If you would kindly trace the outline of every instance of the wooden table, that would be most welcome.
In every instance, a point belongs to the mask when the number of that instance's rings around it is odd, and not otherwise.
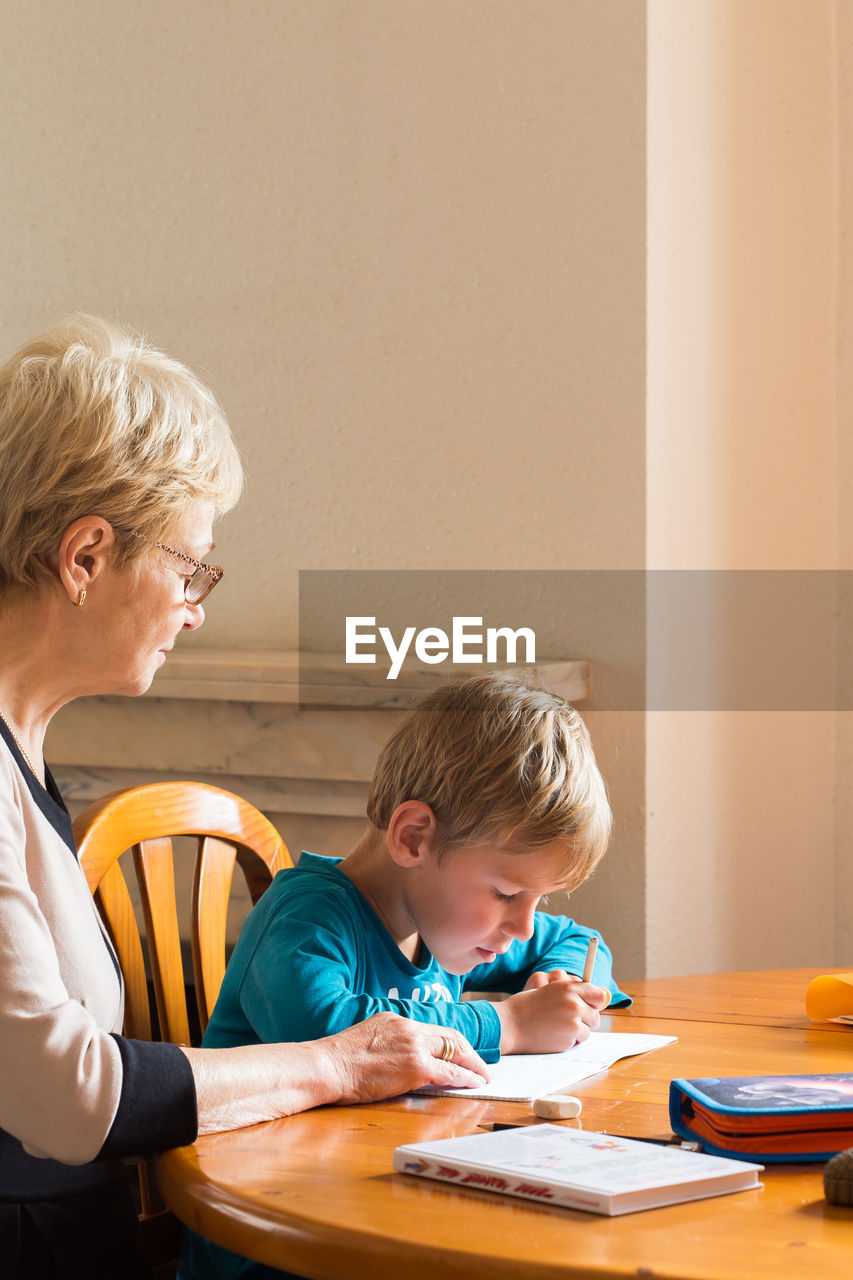
[[[477,1132],[478,1126],[496,1121],[528,1121],[530,1111],[520,1104],[406,1097],[372,1105],[321,1109],[236,1132],[209,1136],[160,1157],[159,1176],[164,1198],[182,1220],[227,1248],[315,1280],[438,1280],[651,1277],[661,1280],[849,1280],[853,1273],[853,1210],[831,1206],[824,1200],[821,1164],[768,1166],[760,1189],[610,1219],[433,1183],[390,1172],[392,1150],[402,1143]],[[815,970],[650,980],[625,985],[637,997],[634,1009],[605,1016],[602,1029],[677,1034],[678,1042],[638,1058],[624,1060],[596,1079],[572,1086],[585,1105],[578,1126],[640,1137],[668,1135],[667,1091],[672,1077],[853,1070],[853,1030],[809,1023],[804,1014],[804,991]]]

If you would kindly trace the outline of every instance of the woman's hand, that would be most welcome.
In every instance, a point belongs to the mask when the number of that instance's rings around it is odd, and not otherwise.
[[[424,1024],[385,1011],[340,1033],[319,1040],[287,1044],[267,1044],[215,1049],[182,1048],[193,1070],[197,1097],[200,1134],[229,1130],[295,1113],[322,1104],[372,1101],[404,1093],[424,1085],[477,1086],[488,1080],[488,1069],[461,1034],[455,1030]]]
[[[473,1087],[481,1085],[490,1078],[487,1066],[459,1032],[405,1018],[385,1011],[317,1044],[329,1051],[340,1085],[339,1103],[372,1101],[404,1093],[426,1085]]]

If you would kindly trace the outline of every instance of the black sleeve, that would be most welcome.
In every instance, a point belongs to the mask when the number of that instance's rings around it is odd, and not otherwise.
[[[193,1142],[198,1134],[197,1100],[193,1074],[185,1054],[174,1044],[132,1040],[116,1034],[114,1038],[121,1054],[123,1070],[121,1095],[114,1120],[98,1158],[149,1154]]]

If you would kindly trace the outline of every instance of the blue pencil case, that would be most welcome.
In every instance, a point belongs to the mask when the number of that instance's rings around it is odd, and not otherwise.
[[[842,1074],[676,1079],[671,1082],[669,1104],[671,1126],[676,1134],[699,1143],[705,1152],[762,1162],[795,1162],[822,1161],[853,1144],[853,1074]]]

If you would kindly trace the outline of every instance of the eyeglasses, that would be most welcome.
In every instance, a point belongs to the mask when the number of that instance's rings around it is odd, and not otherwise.
[[[155,543],[156,547],[180,559],[193,567],[194,571],[191,575],[185,577],[185,599],[188,604],[195,605],[199,604],[207,597],[223,576],[224,571],[221,567],[204,563],[193,558],[165,544]]]

